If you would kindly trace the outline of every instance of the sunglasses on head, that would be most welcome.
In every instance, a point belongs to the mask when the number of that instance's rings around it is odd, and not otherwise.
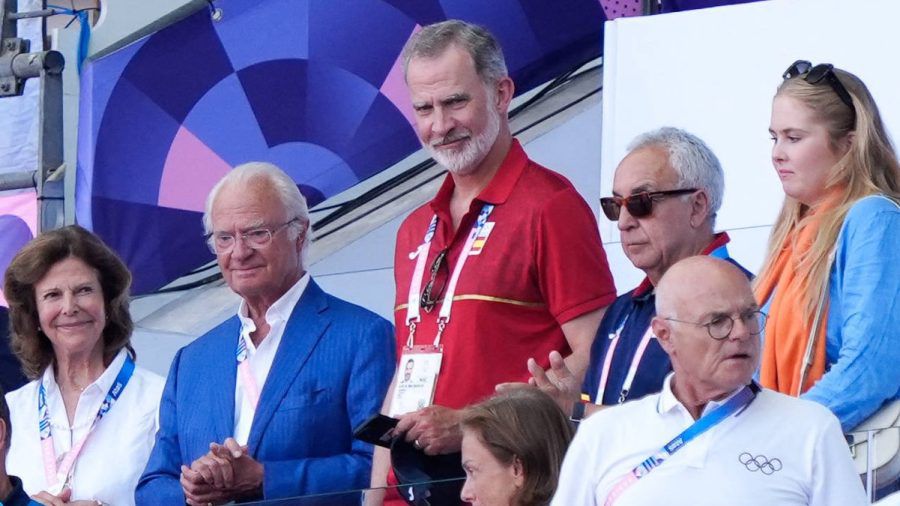
[[[604,197],[600,199],[601,208],[608,219],[612,221],[617,221],[620,215],[621,209],[624,205],[632,217],[637,218],[645,217],[651,214],[654,201],[663,199],[670,196],[686,194],[695,192],[698,190],[693,188],[681,189],[648,192],[644,191],[624,197],[612,196],[614,197]]]
[[[847,106],[855,112],[851,96],[845,87],[834,72],[834,68],[832,64],[824,63],[813,66],[810,61],[802,60],[797,60],[783,73],[782,78],[786,80],[802,76],[805,81],[813,85],[818,84],[824,80]]]

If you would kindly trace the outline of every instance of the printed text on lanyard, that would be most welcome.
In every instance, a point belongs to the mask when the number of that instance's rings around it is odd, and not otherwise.
[[[727,401],[699,419],[655,453],[643,461],[618,481],[607,496],[604,506],[612,506],[625,491],[639,480],[644,477],[693,440],[732,415],[737,416],[754,400],[761,388],[754,383],[743,387],[740,391]]]

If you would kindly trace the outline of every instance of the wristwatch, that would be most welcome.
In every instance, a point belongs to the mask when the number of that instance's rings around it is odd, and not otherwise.
[[[570,421],[579,424],[583,420],[585,412],[586,403],[582,401],[579,401],[574,404],[570,417]]]

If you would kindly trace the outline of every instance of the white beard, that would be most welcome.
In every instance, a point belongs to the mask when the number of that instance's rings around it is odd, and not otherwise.
[[[465,175],[474,172],[487,155],[499,136],[500,126],[500,120],[499,113],[488,105],[487,110],[487,122],[484,129],[480,135],[473,137],[468,129],[452,129],[445,137],[423,145],[436,162],[454,174]],[[470,138],[464,141],[462,147],[457,150],[441,150],[436,146],[453,141],[467,136]]]

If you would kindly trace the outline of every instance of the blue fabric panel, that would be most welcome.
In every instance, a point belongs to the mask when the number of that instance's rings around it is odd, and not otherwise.
[[[103,197],[154,205],[158,202],[159,183],[171,142],[179,128],[180,124],[127,80],[119,81],[108,103],[96,141],[94,156],[94,175],[92,192],[95,198]],[[92,212],[94,225],[104,217]]]
[[[207,11],[200,12],[164,29],[150,38],[131,61],[122,76],[168,113],[177,122],[182,122],[196,102],[215,84],[233,71],[230,61],[213,27]]]
[[[420,144],[412,128],[408,128],[405,118],[387,98],[379,93],[349,144],[356,147],[354,151],[348,152],[345,158],[361,180],[376,174],[384,167],[389,167],[402,160],[406,155],[420,148]]]
[[[230,2],[223,7],[226,13],[221,22],[214,23],[214,27],[234,69],[239,70],[264,61],[299,58],[304,59],[308,58],[309,44],[309,2],[293,0],[267,0],[263,2],[246,1]],[[277,41],[267,34],[278,34]]]
[[[116,237],[114,246],[133,274],[132,294],[140,294],[155,290],[198,266],[213,260],[213,256],[205,244],[200,213],[192,212],[98,197],[93,200],[93,214],[104,219],[94,219],[95,232],[102,237]]]
[[[437,22],[449,18],[449,17],[444,11],[440,1],[436,0],[384,0],[385,3],[390,5],[418,24],[423,26]]]
[[[312,2],[310,16],[315,22],[310,24],[310,60],[326,63],[348,70],[379,88],[390,70],[415,25],[408,17],[388,4],[377,0],[341,0],[341,9],[337,9],[329,2]]]
[[[233,74],[220,81],[200,99],[185,119],[184,126],[222,159],[233,166],[252,160],[264,160],[269,148],[263,135],[247,96],[237,75]],[[223,114],[228,116],[228,128],[223,128]]]
[[[596,0],[563,0],[554,3],[537,0],[350,0],[338,3],[303,0],[269,0],[265,2],[233,2],[224,7],[224,19],[213,22],[206,7],[124,49],[87,64],[83,84],[77,186],[78,221],[98,232],[123,257],[134,272],[136,294],[154,289],[211,259],[199,233],[199,213],[156,209],[165,161],[182,125],[226,163],[233,166],[251,160],[268,160],[286,169],[313,205],[396,163],[420,147],[404,115],[379,91],[413,28],[455,16],[489,26],[504,46],[509,67],[520,93],[600,54],[603,14]],[[198,231],[189,233],[172,233],[187,227]]]

